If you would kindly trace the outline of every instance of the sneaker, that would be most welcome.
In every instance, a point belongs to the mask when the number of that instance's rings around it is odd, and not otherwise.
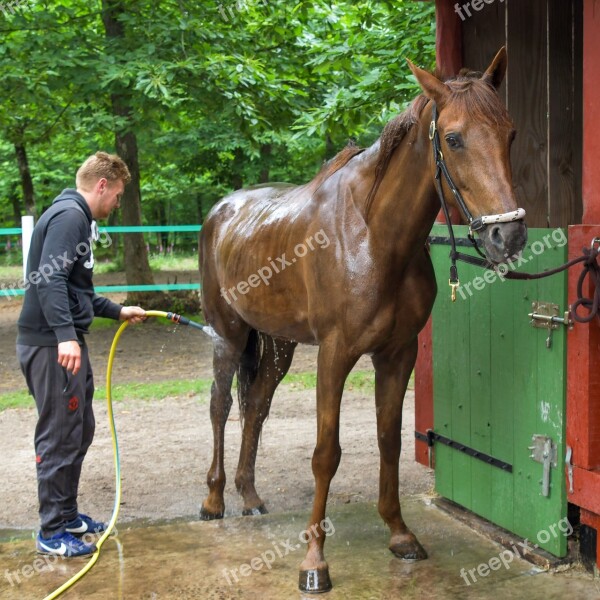
[[[86,544],[81,540],[66,532],[59,533],[47,539],[42,537],[41,531],[36,538],[36,548],[38,552],[42,554],[69,557],[85,556],[92,554],[96,551],[96,546],[92,544]]]
[[[104,532],[106,529],[106,524],[95,521],[88,516],[80,513],[77,518],[69,522],[65,526],[65,530],[66,532],[78,537],[82,536],[87,533],[94,533],[98,534]]]

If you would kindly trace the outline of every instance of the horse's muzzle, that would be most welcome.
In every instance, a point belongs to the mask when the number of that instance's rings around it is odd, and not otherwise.
[[[478,233],[483,242],[484,249],[487,256],[493,263],[498,264],[514,259],[525,247],[527,240],[527,228],[525,224],[522,220],[512,222],[491,224],[483,230]]]

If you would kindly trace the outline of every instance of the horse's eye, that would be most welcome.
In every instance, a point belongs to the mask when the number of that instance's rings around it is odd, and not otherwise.
[[[450,134],[445,137],[445,138],[447,145],[448,143],[449,148],[455,150],[461,148],[463,144],[462,145],[462,140],[460,136],[456,134]]]

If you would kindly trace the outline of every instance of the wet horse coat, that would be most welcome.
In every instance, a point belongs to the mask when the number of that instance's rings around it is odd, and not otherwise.
[[[339,416],[345,378],[361,355],[370,354],[375,370],[375,395],[380,463],[379,513],[391,529],[390,551],[402,559],[423,559],[427,554],[401,518],[398,484],[402,403],[417,352],[417,336],[429,317],[436,294],[434,273],[426,247],[426,240],[439,208],[433,177],[435,170],[429,135],[433,101],[439,112],[438,128],[446,161],[472,215],[504,213],[516,209],[508,154],[515,129],[496,93],[506,68],[506,52],[502,49],[483,76],[462,76],[446,83],[409,64],[424,91],[406,111],[387,125],[378,141],[365,151],[349,146],[330,162],[314,180],[305,186],[269,185],[237,191],[216,204],[204,223],[201,240],[202,304],[206,320],[216,331],[210,413],[214,432],[214,457],[207,477],[209,492],[200,515],[206,519],[223,517],[225,474],[223,460],[224,428],[232,402],[231,385],[236,370],[243,420],[243,437],[235,483],[244,500],[244,514],[267,512],[253,485],[258,438],[276,388],[290,366],[297,342],[319,345],[317,372],[317,441],[312,461],[316,495],[308,527],[319,532],[310,540],[300,572],[300,589],[307,591],[325,591],[331,587],[323,549],[325,536],[320,525],[325,520],[328,489],[340,461]],[[526,240],[526,226],[520,221],[493,225],[480,233],[488,257],[497,262],[522,250]]]

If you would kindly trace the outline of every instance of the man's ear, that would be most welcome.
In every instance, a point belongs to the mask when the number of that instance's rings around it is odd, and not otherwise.
[[[108,180],[105,178],[100,178],[97,183],[96,186],[97,191],[101,193],[102,192],[107,188],[108,184]]]
[[[505,76],[507,68],[507,53],[506,48],[504,45],[498,52],[490,65],[483,75],[482,79],[497,89],[500,87]]]
[[[441,81],[436,77],[428,72],[416,66],[408,59],[406,59],[410,69],[416,78],[422,89],[425,96],[436,103],[437,107],[441,109],[446,102],[450,94],[450,90],[448,86]]]

